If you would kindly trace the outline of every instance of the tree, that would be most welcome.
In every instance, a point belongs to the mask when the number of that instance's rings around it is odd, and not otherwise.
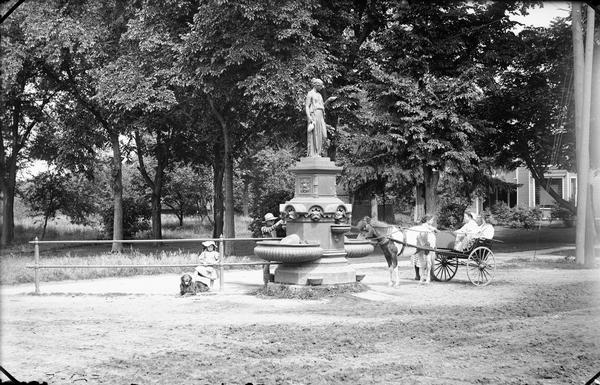
[[[2,213],[0,240],[0,247],[8,245],[14,239],[14,201],[16,190],[16,176],[21,163],[26,159],[31,140],[40,124],[46,120],[49,106],[56,96],[56,92],[40,72],[39,61],[44,60],[47,46],[45,42],[32,41],[27,24],[32,24],[31,13],[35,14],[35,5],[26,4],[12,14],[1,27],[0,54],[2,58],[2,71],[0,79],[0,190]]]
[[[207,214],[207,207],[211,201],[212,193],[212,186],[210,173],[206,167],[200,167],[196,168],[182,163],[176,163],[171,168],[167,174],[165,183],[164,200],[164,204],[173,210],[179,221],[179,225],[183,227],[184,216],[188,215],[199,214],[203,221]]]
[[[113,236],[114,241],[123,239],[122,221],[123,213],[122,202],[123,194],[122,171],[121,167],[122,159],[120,136],[127,128],[128,120],[115,108],[98,97],[98,89],[102,71],[120,52],[120,38],[128,21],[136,9],[126,2],[109,0],[98,2],[64,2],[58,1],[45,2],[32,13],[30,24],[32,32],[31,41],[48,42],[46,51],[47,59],[40,63],[44,74],[55,83],[61,91],[69,94],[73,103],[86,110],[93,118],[106,144],[112,149],[112,190],[114,215]],[[116,241],[112,247],[113,251],[122,250],[122,244]]]
[[[487,100],[482,113],[496,127],[498,134],[488,147],[491,154],[495,153],[496,165],[506,167],[511,169],[524,164],[530,171],[537,184],[543,188],[562,206],[574,212],[574,203],[564,200],[561,193],[549,188],[545,181],[544,176],[549,167],[559,167],[569,170],[574,170],[574,155],[573,116],[572,61],[569,54],[572,49],[569,25],[563,20],[557,20],[548,28],[529,28],[520,32],[518,41],[514,46],[514,53],[511,65],[498,76],[498,85]]]
[[[410,3],[409,9],[397,4],[390,4],[386,11],[386,28],[376,31],[361,49],[359,71],[364,80],[364,84],[350,93],[359,103],[358,111],[366,109],[359,118],[364,129],[351,131],[348,139],[360,142],[364,151],[359,152],[359,166],[376,167],[371,180],[386,185],[390,179],[386,176],[396,172],[398,178],[419,183],[417,196],[424,195],[424,212],[436,213],[438,203],[437,188],[441,171],[451,168],[468,175],[478,171],[486,142],[494,130],[476,114],[476,106],[483,101],[487,91],[494,86],[494,76],[510,63],[509,48],[515,38],[511,30],[515,24],[509,20],[508,14],[519,11],[519,4],[496,2],[481,3],[440,1],[432,3]],[[394,166],[385,172],[387,165]]]
[[[191,84],[208,104],[207,112],[219,129],[217,143],[221,146],[215,153],[215,184],[219,183],[222,174],[224,183],[224,233],[226,237],[234,237],[233,216],[234,212],[233,195],[233,165],[236,154],[250,136],[274,129],[265,123],[272,121],[272,116],[288,116],[287,127],[297,127],[300,132],[304,132],[304,122],[300,125],[300,104],[311,76],[326,75],[331,67],[318,40],[310,33],[317,24],[310,11],[312,2],[293,0],[275,3],[249,0],[242,2],[225,1],[200,4],[190,32],[185,35],[180,60],[184,84]],[[218,212],[220,186],[215,185],[215,211]],[[288,118],[289,106],[297,106],[295,121]]]
[[[93,188],[91,184],[84,179],[56,170],[52,171],[48,171],[38,174],[28,181],[22,194],[25,202],[34,213],[43,217],[43,223],[41,239],[44,239],[49,218],[55,218],[59,211],[63,213],[69,217],[73,223],[88,224],[90,216],[96,212],[96,208],[93,199]]]

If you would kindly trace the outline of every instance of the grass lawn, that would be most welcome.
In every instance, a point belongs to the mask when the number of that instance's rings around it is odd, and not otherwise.
[[[110,253],[111,244],[66,245],[62,244],[40,245],[40,255],[42,264],[86,264],[91,265],[114,264],[192,264],[197,262],[197,256],[201,250],[201,241],[170,244],[125,244],[123,253],[119,254]],[[513,252],[544,249],[574,245],[575,239],[575,228],[546,226],[530,230],[496,227],[496,239],[502,242],[494,243],[494,252]],[[33,269],[28,269],[26,265],[34,263],[33,246],[26,241],[34,237],[20,234],[21,243],[1,251],[0,284],[12,284],[33,282]],[[126,276],[143,274],[179,273],[189,268],[140,269],[128,268],[100,269],[47,269],[41,271],[41,281],[98,278],[112,276]],[[180,228],[175,216],[165,215],[163,223],[164,229],[164,239],[205,239],[212,237],[209,221],[201,222],[199,218],[188,218]],[[64,219],[58,219],[49,224],[46,240],[99,239],[97,230],[92,228],[78,227],[66,224]],[[255,241],[233,241],[233,257],[228,257],[226,261],[235,262],[256,260],[253,254]],[[236,237],[247,238],[251,236],[247,228],[251,218],[236,217]],[[29,228],[20,223],[19,231],[27,231],[31,234],[35,234],[36,228],[32,223]],[[376,248],[372,261],[379,260],[380,249]],[[141,234],[142,239],[149,239],[149,233]]]

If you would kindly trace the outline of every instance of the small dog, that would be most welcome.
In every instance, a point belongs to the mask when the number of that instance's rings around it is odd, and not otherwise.
[[[208,287],[201,282],[193,280],[192,274],[188,273],[184,273],[180,279],[180,293],[182,296],[187,295],[194,295],[200,292],[208,291]]]

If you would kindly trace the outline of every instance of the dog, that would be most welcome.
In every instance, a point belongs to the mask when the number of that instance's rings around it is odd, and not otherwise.
[[[188,273],[184,273],[180,279],[180,293],[182,296],[187,295],[195,295],[200,292],[208,291],[208,287],[201,282],[194,280],[192,274]]]

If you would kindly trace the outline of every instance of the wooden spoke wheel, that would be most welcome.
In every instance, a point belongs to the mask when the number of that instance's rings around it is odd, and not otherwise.
[[[450,281],[455,275],[458,269],[458,259],[454,257],[444,254],[436,253],[436,254],[431,272],[431,277],[436,281],[444,281],[442,282]]]
[[[486,286],[493,280],[495,273],[495,259],[492,251],[488,248],[484,246],[480,246],[475,248],[469,255],[467,262],[467,276],[472,283],[477,286]]]

